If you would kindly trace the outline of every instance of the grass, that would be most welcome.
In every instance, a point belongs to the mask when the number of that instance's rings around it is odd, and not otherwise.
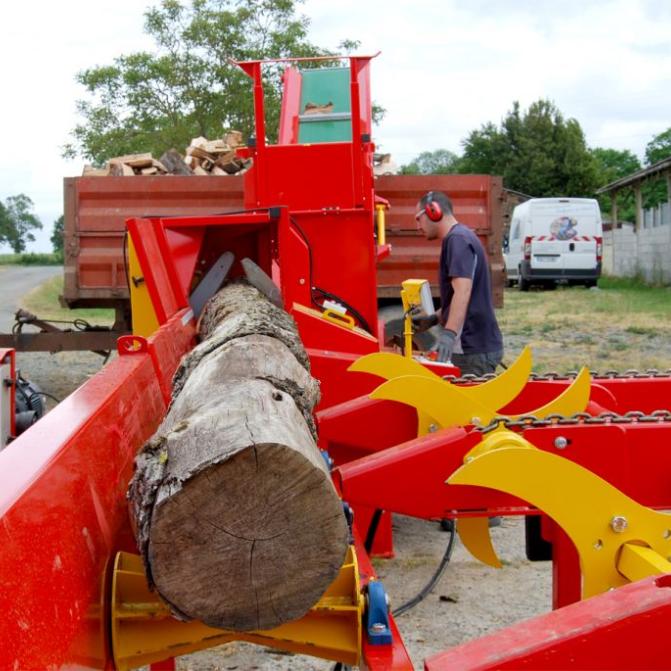
[[[83,319],[92,324],[111,326],[114,321],[114,310],[101,308],[73,309],[64,308],[60,305],[59,298],[63,291],[63,276],[57,276],[46,281],[25,296],[21,301],[22,307],[43,319],[72,321],[76,319]]]
[[[534,290],[520,293],[516,288],[505,291],[504,308],[496,312],[500,326],[509,344],[506,360],[511,361],[526,343],[534,349],[534,370],[538,372],[574,370],[585,364],[593,370],[616,370],[657,368],[664,369],[671,367],[671,288],[650,286],[636,280],[607,277],[600,280],[598,290],[588,290],[583,287],[559,287],[553,291]]]
[[[0,265],[63,265],[63,256],[59,253],[24,253],[20,254],[0,254]]]

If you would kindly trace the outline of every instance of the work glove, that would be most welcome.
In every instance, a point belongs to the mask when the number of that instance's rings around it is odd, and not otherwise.
[[[457,337],[457,333],[450,329],[442,328],[440,332],[435,350],[437,352],[437,356],[436,360],[439,362],[446,362],[450,361]]]
[[[426,331],[438,323],[438,317],[436,313],[430,315],[416,316],[412,316],[412,324],[413,328],[416,333],[421,333]]]

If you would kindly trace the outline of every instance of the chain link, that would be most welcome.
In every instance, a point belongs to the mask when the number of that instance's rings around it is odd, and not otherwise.
[[[495,417],[487,426],[477,426],[476,430],[484,434],[488,433],[499,427],[511,429],[521,429],[554,426],[579,425],[581,424],[592,425],[651,423],[671,422],[671,411],[663,409],[647,414],[640,411],[629,411],[623,414],[607,412],[594,416],[584,412],[580,412],[567,416],[556,414],[552,414],[542,418],[532,415],[523,415],[513,419],[503,416]]]
[[[625,371],[607,370],[603,372],[594,371],[590,371],[591,379],[629,379],[634,378],[638,379],[653,378],[671,378],[671,368],[663,371],[656,369],[646,369],[646,371],[641,371],[634,369],[629,369]],[[550,380],[568,380],[573,379],[578,375],[578,371],[568,371],[564,373],[560,373],[555,371],[549,371],[544,373],[537,373],[533,372],[529,375],[531,380],[547,381]],[[497,375],[492,373],[481,376],[467,374],[460,377],[452,375],[448,375],[442,376],[445,380],[455,384],[477,382],[481,383],[494,379]]]

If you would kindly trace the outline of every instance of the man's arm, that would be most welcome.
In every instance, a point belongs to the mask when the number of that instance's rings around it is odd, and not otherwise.
[[[461,333],[465,320],[472,289],[472,278],[452,277],[451,283],[454,293],[451,301],[448,315],[443,328],[451,330],[457,334]]]

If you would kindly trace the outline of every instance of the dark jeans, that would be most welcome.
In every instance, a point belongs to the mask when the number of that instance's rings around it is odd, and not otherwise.
[[[482,376],[490,373],[494,373],[496,368],[501,361],[503,356],[503,351],[486,353],[464,354],[453,353],[451,359],[453,364],[459,367],[462,375],[473,374],[471,375]]]

